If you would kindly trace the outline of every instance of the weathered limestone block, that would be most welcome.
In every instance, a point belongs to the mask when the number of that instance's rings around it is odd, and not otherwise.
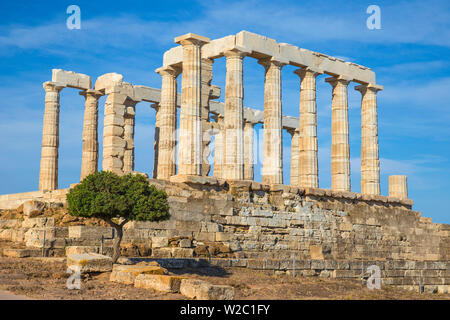
[[[155,262],[146,262],[134,265],[124,265],[114,264],[110,278],[110,281],[119,283],[128,284],[134,284],[136,279],[140,275],[164,275],[168,273],[166,269],[161,267],[158,263],[154,261]]]
[[[175,293],[180,291],[180,287],[181,281],[185,278],[178,276],[167,275],[145,274],[139,274],[135,279],[134,286],[137,288],[153,289],[154,290],[166,293]]]
[[[401,199],[407,199],[408,197],[407,182],[407,177],[403,175],[392,175],[394,176],[389,176],[389,197],[391,197]]]
[[[103,236],[104,238],[109,239],[113,238],[113,236],[114,232],[112,228],[108,227],[88,226],[69,226],[69,238],[74,238],[95,239],[99,239]]]
[[[40,201],[35,200],[32,200],[24,202],[23,207],[23,212],[24,216],[29,217],[33,217],[41,215],[43,212],[45,207],[45,203]]]
[[[100,249],[99,246],[67,246],[65,251],[66,255],[77,254],[88,254],[93,253],[98,254]]]
[[[38,218],[33,218],[25,219],[22,223],[22,227],[25,228],[39,228],[50,227],[54,227],[54,218],[52,217],[40,217]]]
[[[168,247],[168,238],[166,237],[152,237],[152,248],[157,248]]]
[[[112,270],[113,263],[112,262],[112,258],[108,256],[97,254],[89,253],[91,254],[71,254],[67,256],[67,266],[70,267],[72,266],[79,267],[81,273],[100,272],[108,272]]]
[[[76,88],[77,89],[86,90],[91,89],[91,78],[87,75],[79,73],[76,73],[72,71],[67,71],[60,69],[52,69],[52,82],[59,82],[64,84],[68,87]]]
[[[34,257],[41,256],[42,252],[41,250],[37,249],[24,249],[8,248],[4,248],[3,251],[3,255],[7,257],[15,258],[19,258]]]
[[[208,282],[196,279],[182,279],[180,287],[180,293],[185,296],[191,299],[204,300],[230,300],[234,299],[234,290],[231,286],[219,285],[213,285],[208,283]]]

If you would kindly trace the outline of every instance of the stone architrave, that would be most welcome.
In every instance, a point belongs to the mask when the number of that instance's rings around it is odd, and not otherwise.
[[[293,72],[301,78],[300,92],[299,123],[299,147],[298,182],[298,186],[303,187],[319,188],[318,168],[318,150],[317,127],[317,115],[316,92],[316,78],[321,72],[308,68],[302,68]]]
[[[60,83],[47,81],[43,83],[43,87],[46,92],[45,97],[45,107],[43,123],[42,143],[40,169],[39,182],[39,190],[43,191],[58,190],[58,158],[59,136],[59,119],[60,105],[59,101],[60,97],[60,92],[65,86]]]
[[[378,91],[382,90],[382,86],[368,84],[370,85],[364,85],[356,86],[355,89],[361,92],[362,96],[361,109],[361,194],[367,194],[380,195],[380,164],[379,155],[378,132],[377,109],[377,100],[376,95]]]
[[[254,125],[256,124],[250,121],[245,121],[244,130],[244,180],[248,180],[253,181],[254,179]]]
[[[266,184],[283,184],[282,151],[282,110],[281,71],[282,67],[288,63],[278,58],[273,57],[259,60],[258,63],[264,66],[265,70],[265,82],[264,105],[264,124],[263,147],[263,159],[262,182]]]
[[[125,103],[126,107],[124,117],[124,133],[123,137],[126,143],[125,148],[123,162],[123,170],[124,174],[132,173],[134,170],[134,142],[135,120],[135,106],[137,102],[128,99]]]
[[[394,176],[389,176],[389,197],[391,197],[401,199],[408,199],[407,180],[407,176],[403,175],[392,175]]]
[[[343,77],[334,77],[325,79],[332,85],[332,120],[331,131],[332,135],[331,150],[331,173],[332,177],[331,186],[331,190],[338,191],[351,191],[350,172],[350,158],[349,135],[348,108],[348,95],[347,93],[350,80]]]
[[[201,46],[205,43],[209,42],[209,38],[190,33],[185,35],[175,38],[175,42],[181,44],[183,49],[182,80],[182,97],[180,115],[179,151],[178,164],[178,175],[202,175],[202,122],[201,113],[202,109],[201,98],[201,90],[202,86],[201,77],[201,67],[202,63],[201,56]]]
[[[240,180],[244,179],[244,116],[243,101],[244,97],[243,78],[243,60],[247,52],[237,47],[224,53],[226,60],[226,91],[225,95],[224,128],[225,137],[224,146],[224,165],[223,178],[231,180]]]
[[[296,130],[288,130],[289,134],[291,134],[291,158],[290,179],[290,185],[293,186],[297,187],[299,185],[298,181],[299,177],[299,146],[300,138],[299,129],[294,129]]]
[[[159,138],[158,147],[155,151],[156,165],[156,174],[155,178],[167,180],[172,176],[176,174],[176,140],[177,118],[177,77],[181,71],[177,68],[173,67],[165,67],[155,70],[162,76],[161,100],[157,111],[158,125],[159,130],[158,134]]]
[[[80,182],[87,176],[98,171],[98,166],[99,147],[98,138],[98,100],[103,94],[99,91],[89,89],[78,93],[85,97],[85,106],[82,139],[83,143],[82,150],[82,160]]]

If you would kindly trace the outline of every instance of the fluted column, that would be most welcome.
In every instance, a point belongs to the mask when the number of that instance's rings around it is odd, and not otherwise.
[[[64,85],[58,83],[47,81],[49,82],[44,82],[43,87],[46,92],[45,99],[45,108],[43,122],[42,144],[39,181],[39,190],[44,191],[54,190],[58,189],[58,158],[59,136],[59,111],[60,107],[59,100],[60,96],[59,94]]]
[[[408,197],[407,182],[407,176],[403,175],[392,175],[394,176],[389,176],[389,197],[392,197],[402,199],[407,199]]]
[[[382,87],[377,85],[361,85],[354,88],[362,93],[361,112],[361,193],[379,195],[380,193],[380,167],[379,154],[378,133],[377,110],[377,104],[376,93],[382,89]]]
[[[254,127],[255,123],[249,121],[245,121],[244,130],[244,180],[254,180]]]
[[[316,92],[316,77],[321,73],[308,68],[304,68],[293,71],[301,78],[300,93],[299,118],[299,149],[298,186],[318,188],[319,186],[318,169],[318,150],[317,127],[317,115]]]
[[[210,169],[209,156],[211,151],[209,146],[211,142],[211,129],[212,129],[209,117],[209,103],[211,92],[211,83],[213,75],[213,66],[214,60],[210,59],[202,59],[201,68],[201,81],[202,85],[201,94],[201,105],[202,133],[202,176],[208,176]]]
[[[290,185],[293,186],[297,186],[299,185],[298,181],[299,177],[299,146],[300,138],[299,129],[291,129],[293,130],[288,130],[289,134],[291,134],[291,159],[290,180]]]
[[[243,78],[243,59],[246,53],[236,48],[224,53],[226,57],[226,85],[225,102],[224,119],[225,133],[224,150],[225,158],[223,178],[233,180],[240,180],[244,179],[244,134],[243,101],[244,97]]]
[[[332,85],[332,121],[331,130],[332,134],[331,153],[331,173],[332,177],[331,185],[331,189],[337,191],[351,191],[350,172],[350,159],[349,136],[348,107],[348,95],[347,95],[349,80],[341,77],[337,78],[334,77],[325,79]]]
[[[201,101],[201,46],[205,43],[209,42],[209,39],[204,37],[193,34],[188,34],[176,38],[175,42],[181,44],[183,48],[182,79],[182,97],[180,115],[179,155],[179,169],[178,173],[181,175],[202,175],[202,140]]]
[[[158,131],[159,138],[158,149],[155,155],[158,159],[156,169],[156,176],[155,178],[168,180],[172,176],[176,174],[176,144],[177,110],[177,76],[181,73],[179,69],[172,67],[166,67],[157,69],[162,78],[161,97],[158,119],[159,133]]]
[[[124,154],[123,163],[123,171],[125,175],[134,171],[135,161],[134,157],[135,153],[134,143],[135,121],[135,108],[136,102],[132,101],[126,101],[126,110],[124,118],[124,133],[123,137],[126,143]]]
[[[80,182],[87,176],[98,171],[99,146],[98,139],[98,101],[102,94],[101,92],[92,89],[88,89],[79,93],[85,97],[85,106],[82,139],[83,143],[82,148],[82,160]]]
[[[216,115],[217,123],[215,132],[217,132],[214,139],[214,177],[219,178],[223,178],[223,173],[224,151],[224,119],[223,115]]]
[[[265,84],[264,107],[264,124],[263,147],[263,159],[262,182],[266,184],[283,184],[282,151],[282,116],[281,69],[285,63],[273,58],[271,59],[262,59],[257,62],[265,67]]]

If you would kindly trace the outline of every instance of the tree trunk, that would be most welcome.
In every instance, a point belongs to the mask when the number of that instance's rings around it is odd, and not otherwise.
[[[112,263],[116,263],[119,257],[120,257],[121,251],[120,245],[122,240],[123,234],[123,225],[129,220],[124,220],[122,223],[118,224],[114,223],[112,220],[108,219],[109,220],[106,220],[109,225],[115,229],[116,235],[114,239],[113,246],[113,250]]]

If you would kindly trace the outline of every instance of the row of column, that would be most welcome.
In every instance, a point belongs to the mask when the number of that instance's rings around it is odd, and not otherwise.
[[[226,75],[225,108],[223,117],[218,117],[217,121],[224,134],[216,136],[215,169],[215,176],[234,180],[253,179],[253,155],[251,145],[253,140],[248,138],[253,129],[253,125],[243,120],[243,59],[249,52],[237,47],[225,52],[227,71]],[[188,175],[201,175],[202,132],[201,125],[202,114],[201,77],[201,46],[210,40],[200,36],[189,34],[175,39],[183,46],[182,94],[180,123],[179,154],[179,174]],[[318,153],[317,130],[316,79],[321,72],[310,68],[301,68],[294,72],[301,78],[300,93],[300,120],[298,132],[292,131],[292,140],[291,184],[307,187],[318,187]],[[264,183],[283,183],[282,164],[282,124],[281,69],[287,62],[273,57],[259,60],[265,71],[264,126],[263,169],[262,179]],[[351,191],[348,109],[348,97],[347,90],[350,80],[342,77],[332,77],[325,80],[332,85],[332,134],[331,155],[332,191]],[[381,88],[369,85],[361,85],[355,88],[362,93],[361,111],[362,123],[361,156],[361,192],[367,194],[380,194],[376,92]],[[160,71],[163,78],[161,106],[162,117],[170,117],[170,125],[164,137],[171,145],[167,148],[159,146],[158,178],[167,179],[176,172],[173,154],[168,156],[174,150],[176,121],[176,79],[178,72],[168,71],[170,67]]]

